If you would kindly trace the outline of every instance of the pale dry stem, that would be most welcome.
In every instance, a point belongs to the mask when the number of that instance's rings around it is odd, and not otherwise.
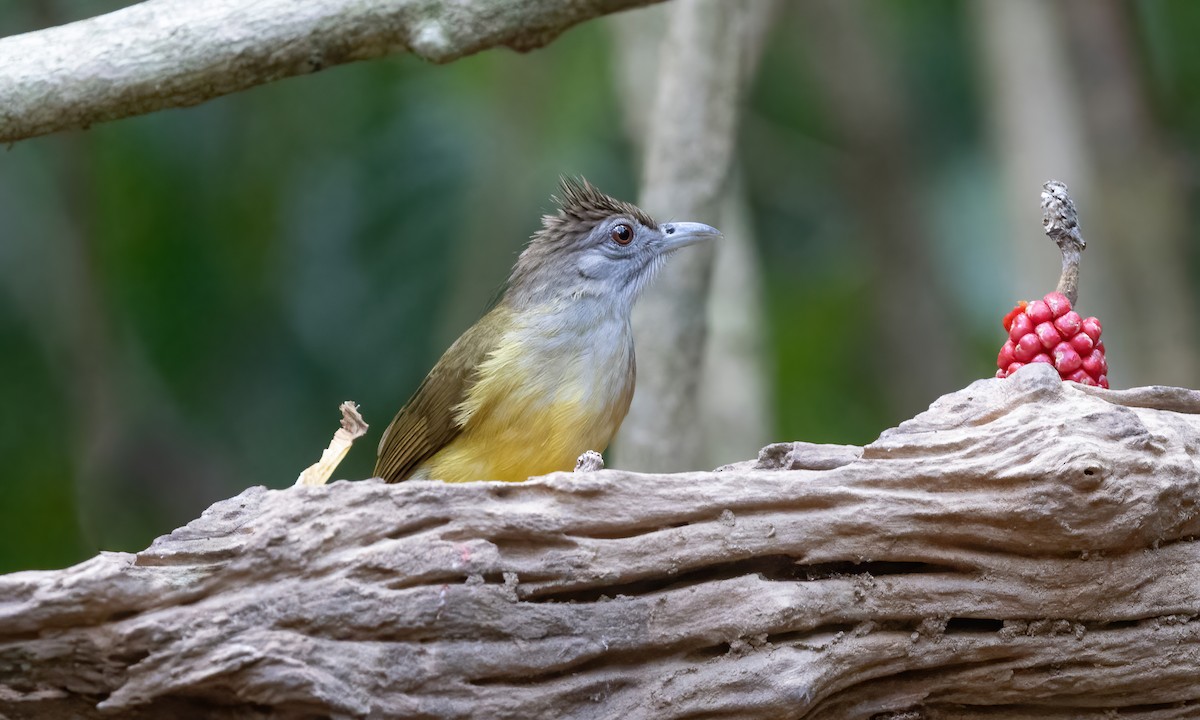
[[[365,434],[369,428],[359,413],[357,404],[351,401],[345,401],[339,407],[342,413],[341,426],[335,433],[329,445],[322,453],[320,460],[302,472],[296,481],[296,485],[318,486],[326,483],[350,449],[354,441]]]

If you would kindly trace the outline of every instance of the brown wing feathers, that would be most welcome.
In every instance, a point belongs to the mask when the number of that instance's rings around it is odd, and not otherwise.
[[[455,421],[456,410],[475,382],[475,369],[494,348],[502,332],[498,314],[494,311],[474,325],[449,348],[386,429],[379,446],[375,475],[389,482],[397,482],[407,479],[415,469],[452,441],[463,430]]]

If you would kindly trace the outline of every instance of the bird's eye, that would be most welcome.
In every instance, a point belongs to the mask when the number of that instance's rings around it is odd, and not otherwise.
[[[633,235],[632,229],[628,224],[622,223],[615,226],[611,232],[611,236],[614,241],[621,245],[627,245],[631,242]]]

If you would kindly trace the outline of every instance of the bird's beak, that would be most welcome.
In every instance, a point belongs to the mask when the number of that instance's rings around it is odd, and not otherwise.
[[[663,253],[668,253],[693,244],[706,240],[718,238],[723,235],[715,228],[702,223],[688,222],[676,222],[661,225],[662,241],[660,248]]]

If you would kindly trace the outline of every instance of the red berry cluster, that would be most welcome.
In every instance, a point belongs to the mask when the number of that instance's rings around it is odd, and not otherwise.
[[[1004,329],[1009,332],[1009,338],[999,352],[997,378],[1007,377],[1026,364],[1039,362],[1054,365],[1062,379],[1105,388],[1109,388],[1104,343],[1100,340],[1101,324],[1096,317],[1082,318],[1072,309],[1067,298],[1062,293],[1050,292],[1041,300],[1019,303],[1003,320]]]

